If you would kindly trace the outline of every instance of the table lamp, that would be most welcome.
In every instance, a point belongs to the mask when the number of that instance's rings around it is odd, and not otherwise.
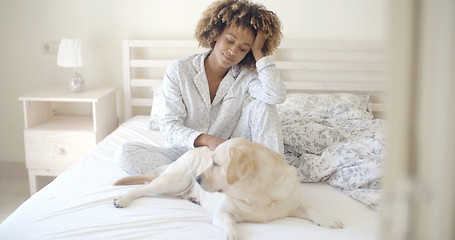
[[[61,40],[59,46],[57,60],[57,65],[61,67],[70,67],[74,70],[69,80],[68,85],[70,92],[79,92],[83,91],[84,87],[84,80],[82,76],[78,72],[78,67],[81,67],[83,65],[82,46],[82,41],[79,39],[71,39],[65,38]]]

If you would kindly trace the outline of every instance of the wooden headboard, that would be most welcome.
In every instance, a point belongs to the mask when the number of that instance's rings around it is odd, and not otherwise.
[[[383,103],[386,85],[385,76],[386,48],[385,43],[379,42],[321,41],[283,41],[274,55],[277,66],[280,70],[281,77],[287,87],[288,92],[343,92],[366,93],[370,94],[375,116],[380,116],[384,110]],[[170,41],[160,40],[123,40],[123,70],[124,120],[128,119],[135,115],[142,114],[149,114],[153,99],[152,87],[160,85],[166,68],[175,59],[207,50],[199,47],[197,41],[174,40]]]

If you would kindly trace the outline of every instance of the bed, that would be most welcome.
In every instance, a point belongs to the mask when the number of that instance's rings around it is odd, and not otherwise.
[[[286,102],[277,106],[283,126],[286,160],[298,169],[301,186],[302,198],[325,215],[338,218],[344,223],[345,228],[337,230],[319,227],[305,220],[290,218],[281,219],[266,224],[244,223],[238,225],[241,239],[363,239],[377,239],[380,228],[380,205],[382,168],[384,152],[385,122],[379,118],[383,115],[384,81],[383,65],[385,54],[384,43],[360,42],[290,41],[283,42],[275,57],[289,92]],[[151,195],[137,199],[126,209],[117,209],[111,204],[114,197],[127,191],[134,186],[112,186],[113,182],[128,175],[114,161],[114,150],[122,143],[131,141],[142,142],[160,146],[165,143],[156,126],[159,116],[159,89],[164,69],[172,59],[200,51],[195,41],[124,40],[123,47],[124,83],[123,90],[124,107],[122,124],[82,158],[48,185],[32,196],[26,201],[0,225],[0,239],[222,239],[219,229],[210,224],[210,215],[199,206],[188,201],[161,195]]]

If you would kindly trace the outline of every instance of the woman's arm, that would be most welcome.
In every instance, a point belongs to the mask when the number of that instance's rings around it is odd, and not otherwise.
[[[173,62],[166,70],[163,82],[163,95],[165,100],[165,104],[160,122],[160,130],[166,141],[175,146],[193,148],[195,139],[203,133],[185,125],[184,122],[187,117],[189,109],[195,109],[195,108],[186,106],[183,100],[179,71],[177,62]]]
[[[264,56],[262,49],[266,39],[264,33],[258,30],[255,40],[251,49],[256,60],[256,64],[257,74],[256,79],[250,82],[249,89],[250,95],[266,103],[271,104],[278,104],[283,102],[286,98],[286,88],[282,80],[281,80],[279,71],[276,66],[272,56]]]

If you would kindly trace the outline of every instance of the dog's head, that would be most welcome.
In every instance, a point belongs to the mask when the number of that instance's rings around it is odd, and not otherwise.
[[[212,192],[225,192],[229,187],[237,182],[254,175],[255,171],[255,163],[254,150],[251,146],[251,142],[245,139],[236,138],[225,141],[224,143],[218,146],[213,155],[212,160],[212,165],[203,172],[197,179],[198,182],[205,191]]]

